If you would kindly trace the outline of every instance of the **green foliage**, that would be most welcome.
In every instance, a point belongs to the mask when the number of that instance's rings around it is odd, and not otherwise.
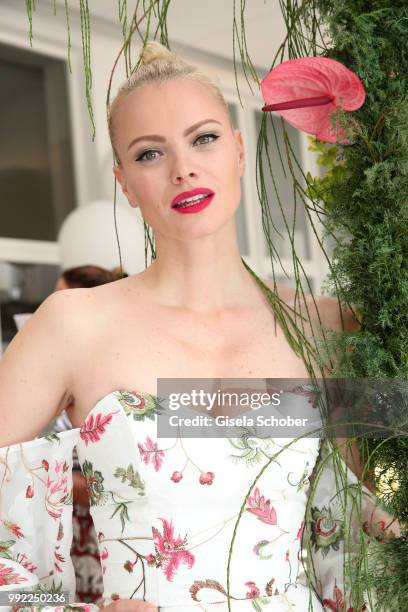
[[[306,195],[312,200],[318,200],[323,201],[327,209],[331,210],[333,202],[333,185],[340,183],[344,180],[345,170],[344,166],[345,162],[338,159],[338,148],[336,145],[332,146],[328,146],[325,142],[315,139],[310,136],[308,138],[309,143],[308,150],[317,153],[316,162],[319,165],[327,169],[323,177],[313,177],[309,171],[306,176],[307,180]]]
[[[362,579],[367,586],[374,589],[377,594],[378,602],[375,608],[376,612],[403,612],[407,609],[408,593],[408,537],[404,537],[378,542],[370,541],[367,566],[350,574],[353,583],[358,579]],[[358,589],[358,584],[352,585]]]
[[[348,145],[338,145],[341,172],[335,176],[334,152],[323,154],[321,145],[315,149],[329,171],[323,179],[309,177],[308,196],[320,198],[324,204],[326,231],[338,237],[333,254],[329,285],[344,303],[354,305],[361,323],[361,330],[357,333],[331,334],[330,348],[337,356],[336,376],[342,376],[408,379],[408,41],[408,7],[405,0],[318,0],[316,4],[331,41],[331,46],[326,55],[339,61],[358,74],[365,86],[367,97],[364,105],[351,116],[341,115],[342,125],[349,127],[351,138]],[[376,589],[378,600],[387,603],[387,610],[403,611],[408,598],[407,543],[405,537],[375,548],[376,559],[359,578]],[[384,498],[385,505],[402,522],[408,520],[408,437],[394,437],[388,440],[360,440],[360,450],[371,467],[381,465],[392,470],[399,489],[388,491]]]

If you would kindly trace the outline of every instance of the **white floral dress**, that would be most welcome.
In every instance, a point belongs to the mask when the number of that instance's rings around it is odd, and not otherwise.
[[[319,438],[305,437],[299,440],[276,438],[157,438],[157,417],[160,401],[156,396],[134,390],[111,392],[95,405],[81,428],[0,449],[0,589],[30,587],[33,578],[45,590],[69,589],[72,598],[75,592],[74,575],[69,555],[72,536],[72,449],[76,446],[79,460],[87,482],[92,516],[98,536],[104,583],[104,606],[117,599],[141,599],[154,604],[164,611],[187,612],[194,610],[280,612],[292,610],[298,612],[346,609],[343,597],[341,554],[343,517],[333,518],[327,499],[333,500],[334,483],[328,471],[319,499],[321,503],[314,507],[312,532],[318,572],[317,591],[307,584],[302,565],[301,541],[311,476],[321,446]],[[94,610],[94,605],[77,604],[87,610]]]

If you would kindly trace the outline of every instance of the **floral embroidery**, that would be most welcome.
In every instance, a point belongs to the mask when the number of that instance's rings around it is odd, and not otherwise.
[[[116,478],[120,478],[122,483],[128,481],[128,485],[133,488],[139,489],[139,495],[144,495],[145,484],[141,478],[139,472],[134,468],[132,464],[129,464],[127,468],[117,467],[114,475]]]
[[[264,460],[268,460],[272,457],[267,453],[271,452],[271,448],[274,442],[270,439],[263,439],[256,436],[256,429],[245,428],[244,432],[240,438],[227,438],[232,447],[240,451],[240,454],[232,454],[228,456],[235,462],[240,462],[245,461],[248,466],[262,462]]]
[[[229,598],[236,601],[250,599],[253,607],[257,612],[262,612],[261,605],[266,605],[270,603],[270,596],[275,595],[279,595],[278,589],[275,589],[275,593],[272,593],[272,585],[274,581],[274,577],[265,585],[265,591],[266,597],[261,595],[261,591],[254,581],[250,581],[244,582],[245,586],[249,588],[244,597],[238,597],[230,595]],[[218,581],[211,579],[204,580],[196,580],[190,587],[191,598],[195,601],[199,602],[198,593],[203,589],[210,589],[218,591],[227,598],[228,596],[227,592],[224,588]]]
[[[21,532],[20,528],[17,524],[10,522],[12,521],[4,520],[4,519],[0,521],[6,529],[12,533],[18,538],[23,538],[24,534]]]
[[[168,581],[172,580],[177,570],[181,563],[186,564],[189,569],[193,566],[195,559],[194,555],[190,552],[185,550],[187,542],[187,535],[183,538],[179,535],[176,539],[174,536],[174,528],[170,520],[170,524],[165,518],[160,518],[163,526],[163,533],[162,535],[156,527],[152,528],[155,547],[157,552],[156,561],[156,566],[162,568]]]
[[[207,485],[211,485],[213,482],[215,475],[213,472],[205,472],[200,475],[199,480],[200,484]]]
[[[246,597],[249,598],[254,598],[259,597],[260,593],[259,589],[253,581],[249,581],[245,583],[245,586],[247,586],[251,589],[247,592]]]
[[[71,492],[68,491],[68,483],[66,473],[68,469],[67,464],[61,465],[56,462],[55,471],[58,476],[56,479],[52,480],[48,474],[47,474],[45,503],[48,514],[55,519],[60,519],[63,509],[64,504],[66,503]],[[59,474],[61,468],[62,466],[62,472]]]
[[[63,556],[58,550],[59,546],[58,545],[55,547],[54,554],[54,567],[57,572],[62,573],[63,571],[59,563],[63,564],[64,562],[65,564],[65,560]]]
[[[93,411],[82,428],[77,430],[78,451],[92,506],[106,506],[95,514],[106,593],[111,599],[124,598],[147,600],[158,579],[167,583],[166,591],[173,606],[188,604],[186,598],[203,603],[230,599],[243,602],[244,609],[262,612],[274,607],[272,598],[278,596],[290,606],[293,581],[304,523],[301,518],[305,495],[295,495],[315,457],[315,443],[311,442],[311,450],[302,446],[286,460],[288,453],[278,455],[281,465],[274,460],[274,453],[282,448],[272,438],[258,439],[250,430],[239,439],[219,440],[219,447],[210,443],[206,448],[176,440],[167,448],[161,448],[154,432],[158,404],[153,395],[116,392]],[[59,444],[31,446],[23,443],[24,461],[20,460],[19,449],[11,461],[6,455],[0,467],[4,489],[0,531],[0,560],[10,565],[15,561],[28,571],[37,574],[45,587],[65,588],[70,578],[69,540],[70,536],[70,509],[64,510],[72,501],[69,470],[74,437],[55,437]],[[233,553],[243,556],[232,563],[228,593],[224,587],[230,536],[239,512],[245,519],[244,528],[236,527],[237,541]],[[35,548],[29,513],[35,510],[46,525],[50,538]],[[119,425],[133,430],[125,438],[125,449],[113,416],[119,407],[120,398],[123,411],[130,418]],[[174,524],[170,518],[158,518],[159,514],[171,517],[175,507],[181,508],[185,502],[186,519]],[[8,501],[9,492],[15,492],[15,478],[22,478],[18,509]],[[320,600],[337,603],[332,596],[332,572]],[[279,524],[283,511],[290,516],[293,510],[293,521],[285,532]],[[323,518],[315,533],[326,542]],[[320,515],[313,516],[315,522],[329,513],[318,501]],[[275,564],[279,570],[279,584],[269,575]],[[213,512],[208,518],[201,513],[203,504]],[[262,464],[269,464],[259,479],[254,478],[261,472]],[[156,528],[150,525],[152,509],[154,513]],[[149,478],[153,478],[156,486],[148,488]],[[213,573],[215,580],[206,577],[209,568]],[[238,469],[231,467],[231,458],[239,465]],[[44,546],[48,556],[43,561]]]
[[[14,568],[9,567],[5,564],[0,562],[0,586],[14,584],[16,584],[27,581],[27,578],[18,575],[13,569]]]
[[[269,554],[266,552],[266,548],[268,545],[272,545],[271,548],[273,548],[273,541],[271,542],[267,540],[262,540],[256,544],[253,548],[254,553],[261,559],[264,560],[268,560],[272,558],[274,554],[270,553]]]
[[[10,548],[15,544],[16,540],[8,540],[4,541],[0,541],[0,558],[3,558],[12,559],[12,557],[9,551]]]
[[[312,509],[311,540],[315,547],[316,552],[319,548],[324,558],[326,557],[330,549],[338,551],[339,547],[340,541],[344,539],[343,526],[339,521],[334,519],[332,515],[332,511],[323,506],[321,510],[315,506]]]
[[[117,397],[127,416],[132,416],[134,420],[140,421],[146,418],[153,420],[155,415],[161,411],[161,408],[159,398],[147,394],[124,392],[118,392]]]
[[[156,557],[152,554],[150,552],[145,558],[145,559],[149,566],[150,565],[154,565],[156,561]]]
[[[260,492],[258,487],[256,487],[253,496],[249,496],[247,500],[248,507],[245,509],[249,512],[254,514],[261,521],[268,524],[272,525],[276,525],[277,521],[277,517],[275,509],[271,505],[271,501],[268,499],[266,502],[263,494],[261,497]]]
[[[292,393],[300,395],[307,397],[308,401],[312,406],[312,407],[317,409],[318,403],[321,399],[322,395],[322,391],[314,386],[307,384],[302,384],[290,390],[291,394]]]
[[[176,483],[180,482],[182,480],[183,476],[183,474],[179,471],[174,471],[170,479],[171,480]]]
[[[307,461],[305,465],[305,467],[301,476],[298,481],[299,482],[291,482],[291,479],[293,474],[294,473],[290,472],[287,474],[287,481],[291,486],[296,487],[297,492],[298,492],[307,488],[309,484],[309,469],[308,471],[309,462]]]
[[[323,604],[326,608],[332,612],[346,612],[346,605],[343,593],[337,586],[336,581],[333,590],[333,599],[329,598],[323,598]],[[357,612],[363,612],[368,609],[364,603],[363,606]],[[353,607],[347,608],[347,612],[353,612]]]
[[[158,472],[163,462],[164,453],[162,450],[158,449],[157,442],[153,442],[149,436],[147,436],[145,442],[145,446],[138,442],[138,447],[142,458],[145,464],[149,465],[151,460],[152,465],[153,465],[156,472]]]
[[[304,521],[303,519],[298,530],[295,540],[300,540],[303,531],[304,525]]]
[[[85,478],[86,484],[91,506],[101,505],[105,504],[108,498],[108,493],[104,490],[103,483],[104,479],[101,472],[94,470],[91,462],[85,460],[82,467]]]
[[[99,441],[102,435],[106,430],[106,426],[111,423],[113,415],[120,411],[111,412],[107,414],[98,413],[95,417],[92,413],[80,429],[80,435],[86,446],[90,443],[94,443]]]
[[[376,523],[365,521],[363,523],[363,530],[366,534],[375,538],[379,543],[387,539],[387,534],[385,531],[386,524],[384,520],[381,520]],[[395,537],[392,531],[388,532],[389,537]]]
[[[227,598],[227,592],[218,581],[210,579],[205,580],[197,580],[191,585],[189,590],[191,595],[191,598],[195,601],[199,602],[198,594],[200,590],[205,589],[211,589],[216,590],[221,593]]]
[[[106,566],[103,562],[109,557],[109,553],[107,547],[105,546],[100,554],[100,557],[102,569],[102,573],[104,574],[106,570]]]
[[[37,569],[37,565],[36,567],[28,558],[26,553],[24,553],[20,555],[17,555],[17,562],[19,563],[26,569],[30,572],[34,574]]]

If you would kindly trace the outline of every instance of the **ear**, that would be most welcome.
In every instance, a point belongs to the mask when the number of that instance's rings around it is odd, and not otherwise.
[[[113,170],[116,179],[121,186],[122,191],[126,197],[129,202],[130,206],[137,208],[138,206],[137,202],[135,201],[133,197],[130,193],[127,186],[127,182],[125,176],[125,174],[122,169],[120,165],[114,165]]]
[[[245,169],[245,157],[244,144],[242,134],[240,130],[235,130],[234,134],[237,151],[239,172],[240,176],[243,176]]]

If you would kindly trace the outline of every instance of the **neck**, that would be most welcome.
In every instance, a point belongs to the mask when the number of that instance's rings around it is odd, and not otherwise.
[[[214,315],[231,309],[248,308],[260,303],[262,296],[253,277],[244,266],[239,251],[236,235],[235,227],[223,227],[222,238],[213,234],[188,241],[164,239],[156,235],[156,258],[143,274],[145,283],[155,294],[157,300],[161,305],[187,310],[202,315]]]

